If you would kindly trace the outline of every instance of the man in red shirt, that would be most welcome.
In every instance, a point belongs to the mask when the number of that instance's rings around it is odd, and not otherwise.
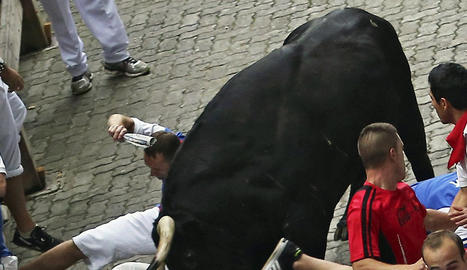
[[[367,126],[362,130],[358,142],[358,150],[366,172],[367,180],[364,185],[354,196],[349,207],[348,217],[349,243],[352,267],[337,264],[310,257],[301,253],[300,249],[288,240],[281,240],[263,269],[267,270],[302,269],[370,269],[374,270],[383,269],[426,269],[421,256],[421,248],[426,235],[426,230],[433,231],[440,229],[456,229],[456,224],[450,220],[448,214],[435,210],[427,209],[418,201],[413,190],[406,184],[401,182],[405,177],[405,167],[403,145],[395,127],[387,123],[375,123]]]

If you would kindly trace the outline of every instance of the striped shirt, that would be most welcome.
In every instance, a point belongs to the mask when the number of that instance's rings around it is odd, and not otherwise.
[[[352,262],[367,258],[372,258],[390,264],[410,264],[414,263],[421,258],[421,248],[426,235],[424,224],[424,219],[426,215],[426,210],[416,197],[414,192],[406,183],[398,183],[397,189],[393,191],[383,189],[372,184],[367,181],[361,189],[353,196],[348,213],[348,225],[350,253]]]

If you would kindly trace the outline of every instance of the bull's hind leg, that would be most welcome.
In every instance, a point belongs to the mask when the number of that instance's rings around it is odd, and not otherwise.
[[[325,201],[315,197],[309,198],[297,198],[297,200],[290,204],[288,214],[284,224],[284,237],[294,242],[307,254],[311,256],[323,259],[325,255],[329,226],[332,219],[335,203],[331,201]]]
[[[348,240],[347,219],[347,214],[350,202],[353,196],[362,186],[365,180],[365,173],[363,168],[359,159],[355,159],[352,167],[354,170],[354,175],[351,180],[349,196],[347,202],[345,211],[336,226],[336,229],[334,235],[334,241],[340,240],[344,241]]]

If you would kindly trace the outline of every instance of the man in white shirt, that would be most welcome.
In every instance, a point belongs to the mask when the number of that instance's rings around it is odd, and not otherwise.
[[[450,213],[454,220],[460,223],[463,220],[467,220],[467,161],[466,157],[467,111],[467,70],[462,65],[454,63],[443,63],[432,69],[429,75],[428,79],[430,86],[430,96],[434,107],[442,123],[447,124],[455,124],[454,128],[446,139],[453,149],[448,164],[448,168],[456,164],[457,175],[460,189],[453,202],[451,208]]]
[[[22,90],[24,86],[23,80],[16,70],[10,68],[0,57],[0,155],[3,160],[4,165],[5,177],[7,179],[6,192],[4,196],[5,203],[8,207],[16,223],[17,227],[14,234],[13,243],[19,246],[44,252],[60,243],[62,241],[51,236],[45,231],[43,227],[37,225],[33,220],[26,207],[23,184],[23,168],[21,164],[21,157],[19,145],[20,139],[20,133],[26,114],[26,109],[20,98],[14,91]]]
[[[144,211],[128,214],[80,234],[48,251],[26,265],[19,268],[23,270],[51,270],[66,269],[79,261],[83,259],[90,270],[100,269],[106,265],[116,261],[130,258],[136,255],[155,255],[156,248],[151,236],[154,220],[158,217],[160,209],[159,205]],[[108,133],[115,141],[122,141],[125,133],[136,133],[155,137],[157,140],[155,144],[145,149],[144,159],[145,163],[151,170],[151,175],[163,180],[167,176],[170,166],[170,162],[184,137],[181,133],[174,133],[169,129],[156,124],[150,124],[137,119],[118,114],[114,114],[108,118]]]

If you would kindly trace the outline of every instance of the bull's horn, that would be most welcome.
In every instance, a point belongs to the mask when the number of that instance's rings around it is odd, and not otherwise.
[[[169,216],[163,216],[159,221],[157,227],[157,231],[159,235],[159,244],[157,249],[156,258],[157,263],[158,261],[158,266],[157,270],[164,270],[166,258],[170,250],[170,248],[175,229],[175,223],[173,219]]]

